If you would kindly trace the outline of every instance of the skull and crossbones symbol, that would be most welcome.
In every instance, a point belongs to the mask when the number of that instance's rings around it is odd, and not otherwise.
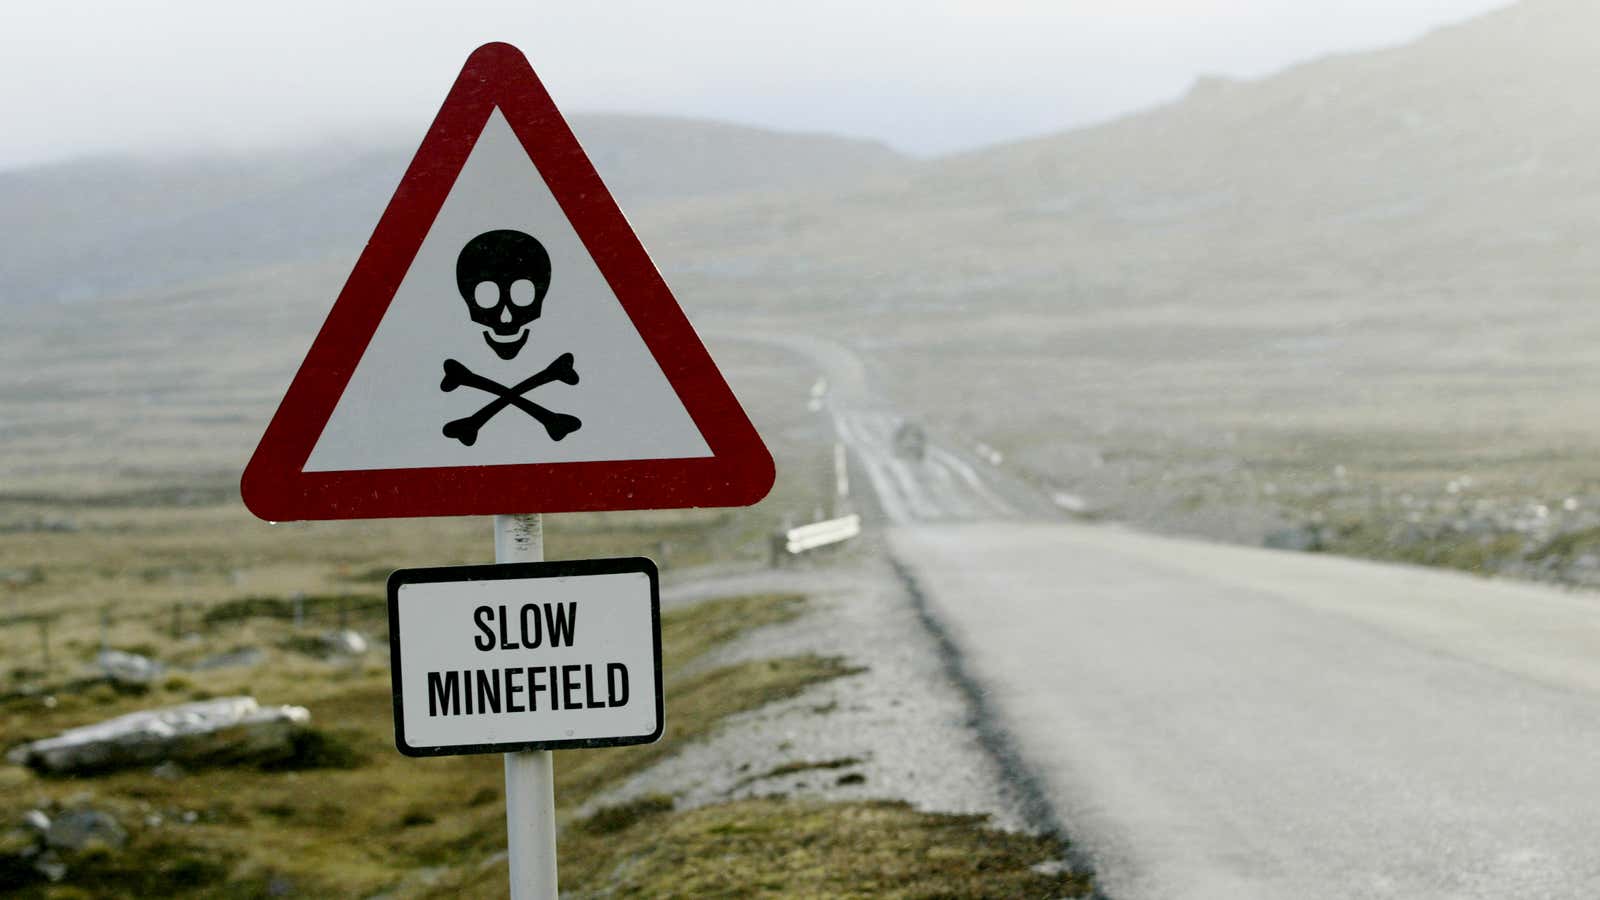
[[[484,328],[483,339],[501,360],[513,360],[528,342],[530,325],[541,316],[542,304],[550,284],[551,264],[547,251],[537,239],[520,231],[504,229],[484,232],[468,242],[458,256],[456,268],[457,287],[472,321]],[[509,387],[475,372],[455,359],[445,359],[440,390],[450,392],[464,386],[494,395],[494,399],[470,415],[450,421],[443,426],[442,433],[468,447],[476,443],[480,430],[500,412],[513,407],[535,419],[553,441],[560,441],[583,425],[577,416],[550,410],[528,399],[524,395],[553,381],[575,386],[579,381],[572,353],[563,353],[539,372]]]

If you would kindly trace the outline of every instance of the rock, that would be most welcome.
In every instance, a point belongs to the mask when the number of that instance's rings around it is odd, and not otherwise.
[[[152,768],[150,775],[163,780],[174,781],[182,778],[187,774],[183,768],[171,760],[166,760]]]
[[[322,640],[327,656],[359,656],[365,654],[369,648],[368,642],[364,636],[358,632],[348,629],[331,631],[323,635]]]
[[[259,647],[243,647],[228,652],[207,657],[193,664],[192,669],[196,671],[206,671],[218,669],[252,667],[261,663],[266,656]]]
[[[22,816],[21,823],[25,828],[40,834],[47,833],[51,826],[51,818],[41,810],[35,809],[29,811]]]
[[[115,818],[108,813],[90,808],[81,808],[64,812],[55,818],[45,836],[46,842],[50,848],[71,853],[79,852],[96,843],[112,849],[119,849],[126,844],[129,835]]]
[[[6,758],[45,774],[93,773],[132,767],[152,766],[165,760],[188,766],[221,765],[282,759],[293,754],[295,735],[309,724],[310,712],[301,706],[261,707],[253,697],[243,696],[203,701],[128,714],[17,747]]]
[[[1059,508],[1075,516],[1086,518],[1092,518],[1098,514],[1098,510],[1087,500],[1079,495],[1064,491],[1057,491],[1052,494],[1052,502]]]
[[[1266,535],[1262,545],[1268,548],[1299,552],[1316,552],[1325,548],[1321,529],[1313,526],[1297,526],[1271,532]]]
[[[34,868],[53,884],[63,880],[68,870],[66,865],[62,862],[52,853],[46,853],[35,863]]]
[[[122,651],[108,649],[101,652],[97,658],[97,663],[101,670],[114,682],[132,685],[148,685],[163,674],[164,668],[161,664],[147,657]]]

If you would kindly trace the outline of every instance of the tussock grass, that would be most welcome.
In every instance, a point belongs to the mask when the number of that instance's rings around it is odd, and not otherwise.
[[[299,702],[312,708],[315,724],[291,758],[263,766],[205,769],[167,780],[141,770],[80,779],[41,779],[10,769],[0,783],[0,816],[11,821],[38,804],[88,802],[117,816],[134,835],[127,850],[73,869],[66,883],[28,885],[21,896],[60,897],[117,895],[122,884],[140,885],[142,896],[237,897],[275,890],[310,896],[369,896],[404,881],[406,873],[436,867],[467,867],[504,849],[501,759],[495,755],[408,759],[394,751],[388,677],[385,666],[339,667],[278,653],[270,663],[248,671],[216,673],[220,689],[252,690],[266,702]],[[696,670],[697,659],[747,629],[792,618],[805,608],[798,596],[760,595],[723,599],[668,613],[663,618],[664,671],[668,697],[666,738],[655,745],[559,753],[556,758],[558,804],[563,821],[591,796],[714,730],[725,717],[801,692],[806,686],[853,671],[838,660],[807,656]],[[142,697],[123,696],[103,685],[57,699],[56,706],[9,710],[7,740],[26,731],[33,737],[131,710],[187,699],[188,680],[171,678]],[[504,894],[504,871],[484,883],[488,897]]]
[[[1059,862],[1065,849],[1054,839],[988,829],[981,817],[924,813],[896,801],[829,803],[768,798],[730,802],[679,813],[648,798],[621,812],[596,813],[605,826],[567,830],[562,859],[563,894],[574,898],[605,897],[692,898],[719,897],[964,898],[1046,898],[1087,896],[1093,886],[1085,876],[1044,864]],[[471,883],[448,888],[469,893],[494,887],[498,872],[481,874]]]

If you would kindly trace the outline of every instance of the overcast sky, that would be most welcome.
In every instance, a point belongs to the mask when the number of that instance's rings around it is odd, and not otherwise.
[[[522,47],[562,108],[674,114],[877,138],[918,154],[946,152],[1091,122],[1176,96],[1200,73],[1255,77],[1328,52],[1391,45],[1504,4],[1505,0],[736,0],[588,0],[584,2],[473,0],[419,3],[402,0],[93,0],[73,3],[10,3],[0,21],[0,167],[113,151],[238,148],[383,132],[417,141],[470,49],[488,40],[507,40]]]

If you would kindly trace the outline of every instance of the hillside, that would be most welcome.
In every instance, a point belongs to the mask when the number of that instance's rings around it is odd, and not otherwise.
[[[770,260],[775,273],[799,264],[855,284],[863,271],[899,274],[894,288],[920,300],[960,293],[1056,296],[1073,283],[1128,294],[1168,295],[1172,280],[1211,290],[1219,281],[1297,283],[1322,274],[1362,283],[1399,279],[1454,280],[1468,268],[1478,277],[1522,279],[1534,270],[1600,269],[1592,235],[1600,208],[1600,172],[1592,163],[1592,148],[1600,144],[1600,109],[1588,101],[1586,87],[1600,70],[1592,36],[1600,25],[1600,6],[1579,0],[1531,0],[1435,33],[1405,47],[1322,59],[1252,83],[1203,78],[1183,100],[1101,126],[949,158],[805,207],[740,205],[713,210],[682,228],[684,255]]]
[[[1576,498],[1600,449],[1600,399],[1584,387],[1600,381],[1600,176],[1591,148],[1600,145],[1600,109],[1588,99],[1600,61],[1593,48],[1600,6],[1581,0],[1529,0],[1394,48],[1321,59],[1254,82],[1202,81],[1182,100],[1092,128],[943,159],[837,196],[706,205],[661,228],[667,272],[731,313],[757,295],[804,327],[855,340],[901,403],[936,426],[992,444],[1047,483],[1096,500],[1143,524],[1259,540],[1262,517],[1321,515],[1321,498],[1372,478],[1394,488],[1370,501],[1406,530],[1409,503],[1464,476],[1504,492],[1490,505],[1535,511]],[[1372,541],[1391,546],[1383,523]]]
[[[824,334],[854,344],[901,407],[943,431],[986,441],[1046,482],[1100,499],[1133,520],[1252,537],[1226,503],[1281,509],[1292,483],[1320,491],[1332,473],[1442,485],[1469,471],[1527,493],[1568,491],[1600,448],[1600,398],[1572,387],[1600,381],[1600,308],[1590,300],[1600,279],[1600,186],[1586,155],[1600,140],[1600,110],[1583,102],[1600,8],[1572,0],[1529,0],[1401,47],[1319,60],[1255,82],[1203,81],[1183,100],[1094,128],[913,165],[869,145],[721,126],[618,117],[577,126],[693,319],[703,327]],[[5,438],[16,465],[43,466],[36,455],[67,440],[104,448],[107,436],[63,420],[65,398],[90,396],[165,449],[173,466],[226,414],[247,448],[325,311],[405,160],[398,151],[366,161],[348,150],[260,165],[245,179],[221,163],[152,175],[114,217],[83,201],[28,220],[8,201],[0,212],[40,296],[61,296],[87,276],[112,277],[92,289],[142,294],[121,308],[38,307],[6,337],[3,359],[37,377],[0,398],[0,418],[29,424]],[[140,281],[181,275],[210,280],[138,291]],[[174,400],[198,389],[196,374],[206,374],[204,413]]]
[[[351,259],[368,234],[410,159],[412,145],[396,144],[337,144],[237,157],[216,156],[174,160],[94,159],[0,173],[0,231],[9,238],[0,251],[0,303],[90,299],[255,268],[332,257]],[[590,115],[573,117],[572,125],[622,206],[635,213],[678,200],[854,181],[902,161],[883,145],[823,135],[785,133],[728,124],[661,117]]]

